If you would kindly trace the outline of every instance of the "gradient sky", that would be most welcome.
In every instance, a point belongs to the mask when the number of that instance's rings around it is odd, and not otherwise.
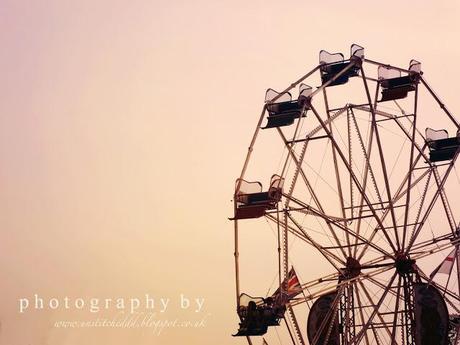
[[[333,1],[135,1],[1,0],[0,5],[0,96],[0,269],[1,279],[0,310],[0,345],[197,344],[243,344],[229,336],[237,327],[234,303],[232,224],[226,218],[231,215],[233,184],[240,171],[245,152],[261,109],[265,88],[281,89],[316,65],[319,49],[348,52],[351,42],[365,46],[367,57],[405,67],[412,57],[422,61],[426,77],[454,113],[459,114],[457,63],[460,59],[460,4],[456,1],[422,0],[417,2]],[[79,314],[67,311],[18,313],[17,298],[41,296],[126,297],[148,294],[176,298],[180,293],[205,298],[205,312],[210,314],[206,327],[197,330],[171,329],[159,337],[137,330],[61,330],[52,328],[54,320],[78,318]],[[194,318],[175,307],[169,309],[169,317]]]

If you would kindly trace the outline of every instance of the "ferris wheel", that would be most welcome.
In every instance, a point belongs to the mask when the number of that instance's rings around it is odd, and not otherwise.
[[[460,345],[460,296],[459,227],[452,206],[460,201],[460,184],[455,165],[460,145],[460,124],[427,82],[419,61],[411,60],[407,69],[368,59],[360,45],[352,44],[349,60],[339,53],[320,52],[318,65],[282,91],[267,90],[264,105],[248,150],[240,176],[236,181],[234,197],[234,245],[237,312],[240,326],[235,336],[251,344],[370,345]]]

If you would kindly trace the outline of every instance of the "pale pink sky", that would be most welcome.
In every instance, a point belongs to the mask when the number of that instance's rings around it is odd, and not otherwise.
[[[348,52],[351,42],[364,46],[369,57],[404,67],[412,57],[422,61],[426,76],[454,113],[460,113],[456,70],[459,59],[460,5],[455,1],[419,1],[414,3],[363,1],[348,2],[338,1],[129,1],[31,1],[3,0],[0,4],[0,95],[0,271],[1,275],[0,314],[0,344],[16,345],[183,344],[243,344],[243,340],[230,337],[237,325],[234,303],[232,224],[225,218],[231,215],[233,186],[261,108],[266,87],[281,89],[316,65],[319,49]],[[18,313],[17,299],[36,293],[46,296],[125,297],[147,294],[176,298],[180,293],[205,298],[205,312],[210,314],[205,328],[195,330],[173,329],[159,337],[136,330],[62,330],[51,327],[56,320],[81,316],[70,311]],[[191,317],[176,308],[169,309],[170,317]]]

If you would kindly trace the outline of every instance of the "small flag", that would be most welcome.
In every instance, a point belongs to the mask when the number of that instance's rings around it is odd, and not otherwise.
[[[287,281],[287,292],[286,290],[289,299],[293,298],[297,295],[302,292],[302,289],[298,278],[294,269],[292,267],[288,274]],[[273,295],[274,299],[280,292],[280,288],[278,288]],[[283,283],[284,284],[286,284],[286,278]]]
[[[430,275],[431,280],[437,273],[450,274],[451,271],[455,261],[456,253],[457,249],[454,249],[441,263]]]

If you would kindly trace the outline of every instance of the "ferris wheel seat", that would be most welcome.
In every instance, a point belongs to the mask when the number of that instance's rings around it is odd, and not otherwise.
[[[290,93],[279,94],[279,93],[272,89],[268,89],[266,93],[266,106],[268,114],[268,121],[266,126],[261,128],[263,129],[287,126],[293,124],[295,119],[306,116],[306,112],[309,108],[309,96],[311,93],[311,87],[307,85],[301,84],[300,88],[300,92],[298,100],[292,100],[292,97]],[[281,101],[271,103],[273,98],[283,100]]]
[[[381,88],[382,88],[382,98],[379,102],[401,99],[407,97],[408,93],[415,90],[420,78],[420,63],[415,60],[411,60],[408,74],[403,76],[401,75],[401,71],[392,67],[386,66],[380,66],[378,70],[378,76]]]
[[[265,127],[262,127],[262,129],[274,128],[279,127],[288,126],[293,124],[295,119],[301,117],[301,113],[301,111],[296,112],[298,111],[293,112],[291,111],[289,112],[279,113],[269,114],[268,118],[267,119],[267,123]],[[305,113],[302,117],[306,117]]]
[[[277,203],[281,200],[282,192],[282,187],[285,180],[276,174],[271,177],[270,187],[268,191],[264,192],[262,190],[262,184],[259,182],[250,182],[237,178],[236,185],[239,190],[235,194],[235,200],[237,205],[234,219],[243,219],[258,218],[264,215],[266,210],[277,208]]]
[[[430,155],[429,157],[431,162],[437,162],[441,161],[452,160],[455,156],[458,150],[458,145],[455,147],[450,147],[439,150],[436,150],[430,151]]]
[[[256,336],[265,334],[270,326],[279,326],[280,322],[284,315],[286,309],[284,305],[275,304],[272,299],[254,298],[246,305],[240,305],[237,312],[241,320],[239,330],[234,336]]]
[[[236,209],[235,216],[230,220],[243,219],[249,219],[258,218],[262,217],[267,209],[268,208],[263,205],[257,205],[253,206],[241,206]]]
[[[277,203],[281,198],[273,194],[273,192],[259,192],[261,193],[256,193],[241,195],[238,198],[239,204],[236,210],[234,219],[245,219],[258,218],[264,215],[267,210],[276,208]]]
[[[435,130],[427,128],[426,132],[427,138],[427,142],[430,152],[430,161],[434,162],[450,160],[454,158],[460,146],[460,137],[458,136],[449,138],[446,130]]]
[[[244,336],[260,336],[266,334],[268,329],[268,326],[264,326],[266,327],[251,328],[241,327],[236,334],[232,335],[233,337]]]
[[[381,87],[386,89],[389,88],[394,88],[408,86],[413,86],[414,88],[414,81],[412,77],[408,75],[409,76],[405,76],[387,79],[381,81]]]
[[[409,92],[415,90],[415,89],[416,88],[411,85],[402,85],[404,86],[400,86],[392,88],[382,89],[382,97],[380,101],[381,102],[406,98]]]
[[[349,65],[350,61],[345,61],[339,63],[327,65],[321,67],[321,77],[323,85],[331,80],[345,68]],[[331,86],[342,85],[347,83],[351,77],[355,77],[359,75],[360,66],[358,65],[353,66],[329,84],[327,87]]]
[[[364,48],[354,44],[351,47],[351,53],[350,60],[344,60],[343,54],[339,53],[330,53],[322,49],[319,54],[319,62],[321,66],[320,70],[321,72],[322,86],[326,83],[331,82],[326,87],[346,84],[350,77],[354,77],[359,75],[361,61],[364,56]],[[334,80],[334,81],[330,82],[332,80],[348,66],[353,60],[354,65]]]

